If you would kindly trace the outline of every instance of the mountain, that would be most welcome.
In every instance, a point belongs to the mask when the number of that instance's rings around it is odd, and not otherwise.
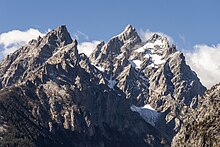
[[[219,125],[220,117],[220,84],[217,84],[207,91],[206,92],[204,96],[200,97],[199,98],[199,102],[198,106],[197,111],[191,111],[186,115],[182,126],[180,130],[173,140],[172,146],[176,146],[190,146],[189,145],[194,147],[201,146],[219,146],[220,138],[220,132],[219,134],[220,129]]]
[[[200,82],[197,76],[186,63],[184,55],[180,52],[176,50],[176,46],[170,43],[166,37],[155,34],[147,41],[143,42],[132,25],[128,25],[123,32],[112,38],[107,42],[102,42],[97,46],[89,57],[84,54],[79,54],[77,48],[78,44],[76,40],[72,40],[65,26],[61,26],[53,30],[46,35],[30,42],[5,58],[0,64],[0,141],[1,146],[77,146],[101,146],[170,146],[173,137],[179,132],[183,121],[190,110],[192,111],[198,107],[198,98],[203,95],[206,89]]]
[[[184,55],[180,52],[176,50],[176,46],[170,43],[166,37],[155,34],[148,40],[146,42],[142,42],[135,29],[129,24],[122,33],[112,38],[106,43],[103,42],[99,44],[89,58],[92,64],[100,70],[109,83],[114,83],[114,88],[118,88],[126,94],[126,99],[130,99],[130,104],[135,106],[142,107],[146,104],[150,104],[156,111],[164,112],[158,124],[161,130],[165,131],[171,141],[173,136],[177,133],[181,125],[182,117],[187,110],[191,107],[196,108],[198,101],[198,96],[203,95],[206,89],[200,82],[195,72],[194,73],[186,63]],[[183,106],[186,110],[181,112]]]

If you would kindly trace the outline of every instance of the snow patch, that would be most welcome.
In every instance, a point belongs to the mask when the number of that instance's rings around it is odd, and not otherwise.
[[[149,109],[155,111],[157,111],[155,109],[150,106],[150,104],[147,104],[143,107],[141,108],[144,108]]]
[[[136,68],[140,69],[141,67],[142,61],[140,60],[134,60],[130,61],[134,64],[131,64]]]
[[[146,54],[144,57],[148,59],[151,57],[150,54]]]
[[[132,67],[136,67],[137,66],[133,63],[135,62],[129,61],[129,63],[130,63]]]
[[[138,112],[143,119],[147,122],[153,126],[155,126],[155,124],[160,114],[159,112],[158,112],[154,109],[148,104],[146,104],[146,105],[142,107],[138,107],[134,105],[131,105],[130,109],[134,112]]]
[[[105,70],[103,67],[94,65],[98,70],[104,72]]]
[[[164,45],[164,41],[160,39],[158,39],[152,44],[162,46]]]
[[[162,40],[157,40],[154,42],[147,42],[146,44],[139,48],[134,51],[140,53],[142,53],[143,54],[145,59],[149,59],[153,62],[149,65],[148,64],[148,68],[153,68],[151,67],[158,68],[158,65],[162,64],[166,62],[166,60],[162,59],[163,57],[163,52],[166,42]],[[132,65],[137,68],[140,68],[140,64],[143,63],[139,60],[132,60],[133,64]],[[159,46],[159,49],[155,47],[155,46]]]
[[[135,50],[135,51],[139,53],[144,52],[148,49],[153,51],[155,47],[156,46],[160,46],[158,47],[162,48],[166,45],[165,44],[162,40],[156,40],[154,43],[150,42],[148,42],[143,46]]]
[[[154,55],[151,55],[152,60],[154,63],[158,65],[158,64],[162,64],[165,63],[165,60],[162,60],[162,56],[161,56],[157,54],[152,54]]]
[[[156,68],[157,66],[156,67],[154,63],[152,63],[148,65],[147,68]]]
[[[73,68],[74,68],[73,64],[69,63],[69,65]]]
[[[154,48],[154,44],[152,43],[146,43],[145,45],[135,50],[136,52],[140,53],[145,52],[146,49]]]

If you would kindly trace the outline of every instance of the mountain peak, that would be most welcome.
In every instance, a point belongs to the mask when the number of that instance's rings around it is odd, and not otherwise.
[[[126,34],[127,35],[136,33],[136,31],[134,27],[130,24],[128,24],[125,28],[124,30],[120,35]]]
[[[58,26],[55,30],[60,31],[67,31],[66,25],[62,25]]]
[[[141,40],[139,36],[134,27],[130,24],[128,25],[127,25],[122,33],[118,35],[119,39],[123,41],[124,42],[128,41],[129,39],[131,41],[132,39],[135,43],[140,42],[141,42]]]
[[[157,40],[162,40],[163,38],[163,37],[156,33],[149,39],[149,40],[153,42],[155,42]]]
[[[45,42],[49,42],[51,44],[58,45],[60,47],[64,46],[71,43],[72,41],[72,39],[65,25],[62,25],[53,30],[48,33],[47,34],[44,38],[43,36],[43,38]]]
[[[135,28],[130,24],[128,24],[124,30],[124,32],[128,32],[135,31]]]

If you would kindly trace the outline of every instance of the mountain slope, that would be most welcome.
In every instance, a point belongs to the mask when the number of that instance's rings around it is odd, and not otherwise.
[[[185,62],[184,55],[176,50],[175,45],[171,45],[167,38],[154,34],[147,42],[142,42],[138,34],[133,26],[128,25],[122,33],[110,39],[107,43],[101,42],[89,57],[84,54],[79,54],[77,48],[77,40],[72,40],[65,26],[61,26],[50,32],[42,38],[30,41],[28,45],[22,47],[2,61],[0,65],[0,133],[1,145],[40,146],[47,146],[51,145],[56,146],[170,146],[172,139],[181,127],[182,121],[188,110],[197,108],[198,96],[203,95],[206,89],[200,82],[196,75]]]
[[[217,84],[207,91],[206,92],[204,96],[199,98],[199,105],[197,109],[197,111],[192,111],[188,114],[184,120],[184,124],[181,129],[180,131],[175,137],[172,144],[174,146],[195,146],[193,147],[200,146],[211,146],[215,147],[219,146],[220,138],[220,129],[219,125],[220,117],[220,84]]]
[[[144,121],[141,117],[130,110],[129,100],[123,99],[124,95],[120,96],[108,86],[107,82],[100,71],[92,65],[84,54],[78,54],[76,41],[70,41],[69,44],[62,46],[54,45],[59,43],[62,39],[54,37],[58,42],[51,40],[50,41],[56,44],[51,44],[52,47],[47,49],[48,56],[27,52],[32,55],[31,60],[26,60],[26,55],[23,51],[27,47],[23,47],[7,58],[10,59],[15,56],[23,58],[23,63],[32,64],[27,67],[31,69],[27,74],[20,72],[20,75],[14,74],[6,74],[2,76],[4,80],[14,76],[20,79],[5,83],[3,79],[2,88],[0,92],[0,102],[1,122],[5,122],[5,131],[1,133],[1,145],[40,146],[115,146],[149,146],[147,145],[161,146],[168,143],[164,137],[153,127]],[[18,58],[19,62],[12,62],[8,67],[16,67],[12,73],[18,73],[15,71],[20,71],[16,65],[21,64],[20,58]],[[32,61],[34,58],[43,59],[44,62],[39,63],[36,68]],[[41,39],[46,40],[53,34],[51,32]],[[56,33],[60,31],[60,27],[52,31]],[[42,50],[44,44],[42,48],[30,48],[33,50]],[[1,64],[1,69],[5,69],[4,64]],[[9,63],[7,59],[2,62]],[[44,42],[48,45],[49,41]],[[67,30],[62,27],[61,29]]]

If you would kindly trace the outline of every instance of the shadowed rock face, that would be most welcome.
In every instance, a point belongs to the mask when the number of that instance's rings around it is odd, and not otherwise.
[[[191,111],[186,115],[182,126],[179,132],[174,138],[172,144],[172,146],[191,146],[195,147],[200,146],[219,146],[220,138],[220,132],[219,134],[220,129],[219,125],[220,117],[220,84],[218,84],[214,86],[209,90],[207,91],[203,97],[199,97],[199,103],[197,109],[197,111]]]
[[[0,133],[1,145],[40,146],[100,146],[163,146],[170,145],[172,137],[179,131],[183,117],[190,108],[196,108],[198,103],[198,96],[203,94],[205,90],[196,75],[185,62],[183,54],[177,51],[175,46],[170,44],[168,40],[156,34],[146,42],[142,42],[132,25],[128,25],[122,33],[114,37],[107,42],[100,43],[89,57],[84,54],[78,54],[77,45],[77,40],[72,40],[65,26],[61,26],[50,32],[42,38],[30,41],[28,45],[22,47],[12,54],[7,56],[0,64]],[[158,116],[151,120],[154,125],[148,121],[149,116],[143,119],[138,113],[130,111],[131,106],[138,109],[146,104],[150,104],[157,112]]]

